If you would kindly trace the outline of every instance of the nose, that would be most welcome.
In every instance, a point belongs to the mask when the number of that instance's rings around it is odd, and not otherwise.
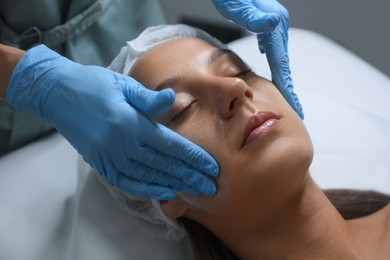
[[[232,118],[240,107],[246,101],[253,101],[253,92],[250,88],[245,81],[240,78],[236,77],[229,78],[223,78],[218,86],[219,92],[218,94],[217,105],[218,112],[224,120],[228,120]]]

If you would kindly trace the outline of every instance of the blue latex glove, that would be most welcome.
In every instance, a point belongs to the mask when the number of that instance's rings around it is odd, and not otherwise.
[[[302,107],[297,96],[294,92],[293,82],[291,78],[291,74],[289,64],[288,50],[287,46],[288,42],[289,15],[287,10],[276,0],[212,0],[219,12],[226,18],[252,32],[257,33],[259,48],[262,53],[266,53],[268,62],[271,70],[273,81],[285,98],[301,118],[304,118]]]
[[[86,66],[75,63],[50,50],[43,44],[28,51],[22,58],[14,69],[7,92],[7,100],[10,105],[30,112],[49,122],[75,147],[85,160],[111,183],[120,189],[131,194],[163,200],[174,198],[176,190],[192,194],[204,193],[212,196],[217,190],[212,176],[216,176],[219,170],[216,161],[202,149],[169,129],[148,119],[143,115],[155,115],[168,109],[174,101],[174,93],[171,88],[158,92],[148,90],[132,78],[95,66]]]

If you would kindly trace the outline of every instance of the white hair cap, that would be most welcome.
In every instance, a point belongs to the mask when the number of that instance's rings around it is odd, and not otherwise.
[[[96,172],[99,180],[107,187],[109,191],[121,208],[129,215],[135,218],[142,230],[154,237],[177,241],[183,239],[186,235],[185,229],[176,222],[165,215],[161,207],[160,202],[154,199],[141,198],[122,192],[109,183]],[[145,30],[135,39],[127,42],[127,46],[122,47],[118,55],[111,63],[108,68],[114,71],[127,75],[138,57],[157,44],[173,39],[189,37],[193,37],[201,39],[216,47],[220,48],[229,49],[226,45],[202,30],[187,25],[179,24],[177,25],[162,25],[150,27]],[[176,192],[178,196],[188,203],[192,203],[186,195],[180,192]]]
[[[179,24],[175,25],[161,25],[149,27],[145,30],[136,38],[127,42],[127,46],[122,47],[118,55],[107,68],[125,75],[127,75],[135,62],[139,57],[149,49],[156,45],[169,40],[180,38],[192,37],[201,39],[216,47],[221,48],[228,49],[227,45],[224,44],[204,31],[184,24]]]

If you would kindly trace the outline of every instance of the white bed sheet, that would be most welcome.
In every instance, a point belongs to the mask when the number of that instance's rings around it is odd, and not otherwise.
[[[188,253],[186,241],[179,243],[152,239],[138,230],[128,217],[122,213],[105,190],[92,175],[78,174],[76,169],[77,153],[60,135],[56,134],[0,158],[0,259],[24,260],[29,259],[158,259],[185,259]],[[390,93],[390,79],[368,64],[337,44],[317,34],[307,31],[293,28],[290,32],[290,57],[293,76],[297,92],[304,107],[306,124],[312,137],[315,148],[315,157],[311,172],[319,184],[325,188],[356,188],[375,189],[390,194],[390,111],[389,107]],[[270,76],[264,56],[258,54],[255,37],[251,36],[232,43],[231,47],[262,75]],[[80,174],[89,169],[79,169]]]

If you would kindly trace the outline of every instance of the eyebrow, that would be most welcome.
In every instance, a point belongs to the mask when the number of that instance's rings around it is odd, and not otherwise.
[[[168,88],[173,88],[174,85],[179,81],[180,81],[180,77],[176,76],[174,77],[172,77],[165,80],[159,84],[158,85],[154,90],[158,91]]]
[[[219,48],[215,49],[210,53],[210,54],[208,58],[208,63],[209,65],[216,62],[217,61],[223,56],[227,54],[229,54],[233,53],[232,50],[228,49]]]
[[[218,61],[224,55],[233,53],[233,51],[229,49],[217,48],[212,51],[211,52],[208,57],[207,60],[208,65],[212,64]],[[163,89],[173,87],[177,82],[181,80],[181,78],[180,76],[176,76],[167,79],[158,84],[158,86],[154,89],[157,91],[159,91]]]

